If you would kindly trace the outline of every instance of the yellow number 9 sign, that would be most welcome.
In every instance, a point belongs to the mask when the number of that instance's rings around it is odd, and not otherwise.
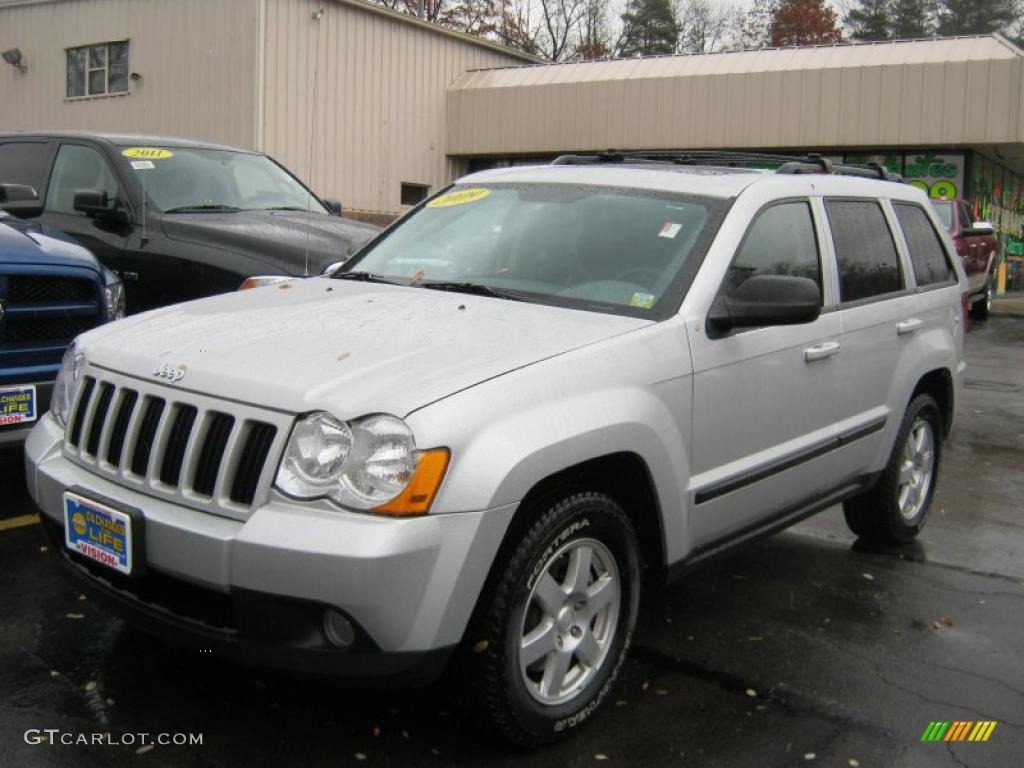
[[[121,154],[127,158],[152,160],[165,159],[173,157],[173,152],[164,149],[154,148],[137,147],[133,148],[124,149]]]

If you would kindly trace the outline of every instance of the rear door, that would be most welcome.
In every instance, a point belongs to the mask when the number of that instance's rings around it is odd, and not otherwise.
[[[839,380],[836,410],[838,434],[843,445],[840,454],[846,472],[850,477],[871,471],[882,451],[886,430],[902,418],[907,393],[898,372],[903,347],[925,328],[918,301],[897,248],[896,227],[886,201],[874,198],[826,198],[823,202],[831,233],[831,243],[838,272],[839,307],[837,313],[842,323],[842,355],[838,358]]]
[[[61,141],[48,180],[41,222],[67,232],[97,257],[101,263],[115,271],[121,270],[121,256],[132,229],[132,224],[106,221],[73,210],[74,192],[83,189],[97,189],[106,191],[110,199],[118,198],[126,208],[129,204],[123,187],[103,152],[97,146],[84,142]]]
[[[706,550],[719,541],[760,526],[832,488],[837,471],[831,454],[840,333],[838,314],[825,311],[811,324],[738,329],[717,339],[713,334],[690,334],[694,373],[693,439],[690,480],[694,494],[690,528],[692,546]],[[772,202],[757,211],[718,287],[718,294],[730,295],[751,276],[776,274],[809,277],[821,287],[823,302],[831,297],[822,261],[821,230],[809,199],[799,198]]]

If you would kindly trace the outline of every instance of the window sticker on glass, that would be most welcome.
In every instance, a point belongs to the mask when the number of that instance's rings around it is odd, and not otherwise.
[[[173,157],[173,152],[163,149],[144,147],[136,147],[122,150],[122,156],[129,158],[135,158],[151,160],[165,159]]]
[[[682,224],[671,222],[665,222],[662,227],[659,233],[659,237],[673,239],[678,235],[682,228]]]
[[[490,196],[490,190],[483,188],[469,188],[450,192],[432,200],[427,205],[428,208],[436,208],[456,206],[475,202]]]
[[[132,160],[131,163],[131,167],[136,170],[151,170],[155,169],[155,165],[152,161],[148,160]]]
[[[650,309],[653,305],[655,297],[653,294],[638,292],[634,292],[629,303],[631,307]]]

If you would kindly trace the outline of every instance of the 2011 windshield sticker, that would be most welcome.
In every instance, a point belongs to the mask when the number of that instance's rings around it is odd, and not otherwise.
[[[124,157],[137,159],[152,160],[159,160],[173,157],[173,152],[165,149],[145,147],[124,148],[121,153]]]
[[[490,190],[483,188],[470,188],[450,192],[439,197],[427,203],[427,208],[436,208],[449,207],[476,202],[490,195]]]

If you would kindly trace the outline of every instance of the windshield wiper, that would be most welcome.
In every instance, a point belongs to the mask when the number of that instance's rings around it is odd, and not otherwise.
[[[482,284],[469,282],[448,281],[415,282],[413,285],[425,288],[492,297],[516,301],[527,301],[527,297],[520,293],[497,288]]]
[[[305,207],[293,206],[273,206],[269,207],[264,207],[249,209],[247,210],[285,211],[312,212],[318,213],[319,212]]]
[[[342,279],[367,282],[395,285],[408,285],[408,283],[391,279],[365,271],[339,271],[331,275],[331,279]]]
[[[238,212],[243,210],[237,207],[225,205],[213,204],[200,204],[202,205],[181,206],[164,211],[164,213],[178,213],[201,212]]]

